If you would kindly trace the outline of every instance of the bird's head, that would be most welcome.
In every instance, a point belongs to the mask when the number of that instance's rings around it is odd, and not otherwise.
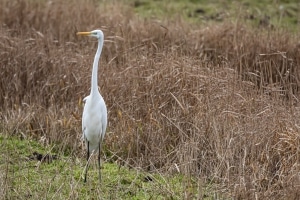
[[[94,31],[86,32],[77,32],[77,35],[89,36],[94,37],[98,39],[103,39],[104,37],[104,35],[102,31],[100,30],[92,30]]]

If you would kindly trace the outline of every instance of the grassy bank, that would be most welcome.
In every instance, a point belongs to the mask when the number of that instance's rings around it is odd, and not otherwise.
[[[300,6],[298,0],[280,1],[268,0],[256,1],[246,0],[238,1],[234,0],[226,1],[215,1],[203,0],[199,1],[195,0],[155,1],[139,0],[125,0],[126,3],[133,7],[136,13],[140,16],[157,19],[162,19],[166,18],[175,20],[176,17],[183,18],[187,21],[190,22],[203,24],[220,23],[232,20],[233,21],[240,20],[255,27],[268,27],[274,28],[283,27],[293,31],[299,31],[299,14]]]
[[[122,167],[108,159],[102,166],[102,181],[100,185],[98,178],[98,171],[96,163],[92,160],[87,183],[83,183],[84,158],[73,155],[67,155],[57,152],[53,152],[54,146],[47,148],[35,141],[13,137],[6,138],[1,136],[1,149],[0,170],[2,175],[1,180],[1,193],[3,199],[52,199],[56,198],[61,199],[95,199],[124,199],[174,199],[195,198],[199,197],[208,199],[213,196],[205,186],[200,184],[199,180],[194,178],[188,178],[181,175],[164,175],[157,173],[148,173],[144,172],[140,169],[132,167]]]

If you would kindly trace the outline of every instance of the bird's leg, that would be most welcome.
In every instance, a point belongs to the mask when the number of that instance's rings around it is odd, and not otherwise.
[[[101,183],[101,172],[100,159],[101,147],[101,143],[99,143],[99,147],[98,158],[98,164],[99,176],[99,180]]]
[[[89,165],[89,159],[90,155],[89,148],[89,141],[87,141],[87,162],[86,166],[85,175],[84,182],[88,181],[87,180],[87,173]]]

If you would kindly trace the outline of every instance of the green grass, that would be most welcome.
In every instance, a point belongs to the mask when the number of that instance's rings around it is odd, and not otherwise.
[[[232,20],[242,19],[251,24],[257,26],[286,27],[294,30],[299,30],[300,18],[300,5],[297,0],[255,0],[241,0],[243,1],[231,0],[176,0],[153,1],[145,0],[125,0],[125,2],[130,3],[138,14],[143,17],[164,18],[173,18],[179,15],[189,22],[204,23],[221,22],[227,19]]]
[[[18,137],[8,137],[0,136],[1,147],[0,170],[2,176],[1,186],[6,199],[25,199],[29,198],[36,199],[93,199],[98,196],[101,199],[183,199],[188,197],[190,199],[197,198],[199,194],[207,199],[211,199],[208,188],[203,187],[199,180],[189,177],[185,177],[179,174],[171,175],[164,175],[157,173],[148,173],[132,168],[121,166],[115,163],[106,162],[102,164],[102,180],[99,184],[96,160],[92,160],[89,170],[87,183],[84,183],[82,178],[85,162],[84,157],[65,156],[57,152],[53,152],[53,146],[46,147],[35,141],[17,138]],[[56,159],[41,161],[33,158],[34,151],[44,155],[57,155]]]

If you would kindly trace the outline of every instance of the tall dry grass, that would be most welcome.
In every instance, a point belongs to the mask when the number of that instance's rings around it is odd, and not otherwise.
[[[117,3],[87,1],[13,1],[1,0],[0,17],[1,24],[0,37],[1,85],[0,83],[1,126],[2,132],[27,137],[32,137],[46,144],[57,143],[59,150],[74,153],[81,152],[81,127],[82,98],[89,93],[91,66],[96,46],[95,40],[77,38],[74,33],[99,28],[104,30],[106,40],[100,64],[99,75],[100,88],[108,106],[109,114],[108,134],[105,140],[107,151],[119,156],[128,164],[148,170],[160,170],[167,173],[182,173],[201,178],[207,183],[219,186],[237,199],[271,198],[296,199],[300,192],[299,181],[300,160],[299,155],[300,141],[299,130],[300,116],[298,91],[300,55],[299,37],[283,30],[260,29],[246,26],[240,21],[211,25],[189,25],[181,19],[163,21],[142,19],[135,16],[131,8]]]

